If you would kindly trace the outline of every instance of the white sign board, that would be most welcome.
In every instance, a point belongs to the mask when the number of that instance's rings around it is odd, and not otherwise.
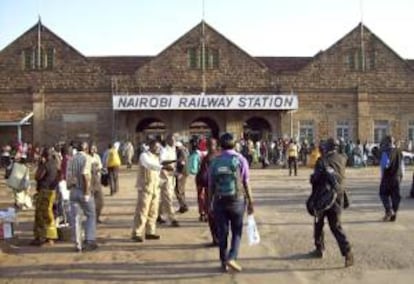
[[[113,109],[116,110],[293,110],[298,109],[298,99],[296,94],[282,95],[249,94],[251,95],[113,95]]]

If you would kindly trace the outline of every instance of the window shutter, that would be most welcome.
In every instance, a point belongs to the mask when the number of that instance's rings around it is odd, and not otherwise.
[[[46,68],[48,69],[52,69],[54,68],[55,58],[55,49],[53,48],[49,48],[47,49],[46,60]]]
[[[188,62],[189,68],[194,69],[198,68],[197,67],[197,52],[196,48],[189,48],[187,52],[188,52]]]

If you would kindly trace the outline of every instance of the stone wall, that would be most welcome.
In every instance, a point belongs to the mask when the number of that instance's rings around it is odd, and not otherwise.
[[[244,122],[252,116],[261,117],[270,123],[273,136],[297,136],[302,120],[313,120],[315,127],[315,140],[335,135],[336,123],[342,119],[350,122],[351,138],[372,141],[374,120],[389,120],[390,132],[398,139],[407,139],[408,122],[414,120],[414,72],[406,62],[365,26],[363,32],[364,46],[367,62],[365,70],[351,68],[349,55],[361,49],[361,25],[357,27],[325,51],[320,52],[304,67],[294,72],[275,71],[244,51],[210,26],[205,24],[206,47],[219,51],[219,68],[207,68],[205,74],[207,93],[225,94],[262,93],[296,93],[299,98],[299,109],[293,112],[275,111],[149,111],[112,112],[113,81],[117,81],[115,90],[120,92],[154,94],[199,94],[202,90],[202,73],[200,68],[189,68],[188,48],[200,48],[202,22],[180,38],[133,73],[109,77],[102,67],[94,63],[48,29],[42,25],[41,36],[42,46],[56,49],[53,70],[24,70],[22,50],[37,47],[38,25],[33,27],[0,52],[0,109],[34,111],[33,126],[23,137],[33,135],[33,142],[41,144],[81,139],[96,141],[101,149],[114,139],[130,139],[136,136],[136,126],[142,119],[154,117],[164,121],[168,131],[177,132],[188,135],[188,127],[193,120],[205,116],[217,122],[220,131],[230,131],[240,137]],[[4,138],[8,130],[1,129]],[[354,56],[354,66],[358,65]]]

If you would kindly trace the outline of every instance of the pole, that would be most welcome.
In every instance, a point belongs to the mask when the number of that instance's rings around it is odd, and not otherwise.
[[[21,143],[22,141],[22,134],[21,125],[18,125],[17,128],[17,134],[18,142]]]
[[[205,18],[204,20],[205,14],[205,1],[203,0],[202,3],[202,29],[201,48],[202,48],[201,53],[201,58],[202,78],[202,94],[205,94],[206,92],[206,79],[205,68],[206,70],[205,61],[205,53],[206,49],[205,44]]]
[[[361,17],[360,32],[361,56],[361,61],[362,72],[365,72],[365,55],[364,38],[364,32],[363,15],[363,0],[360,0],[360,9]]]
[[[41,67],[41,18],[39,14],[38,27],[38,38],[37,55],[37,59],[36,66],[37,64],[37,69],[40,69]]]

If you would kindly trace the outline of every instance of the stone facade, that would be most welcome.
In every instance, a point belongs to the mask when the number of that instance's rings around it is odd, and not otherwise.
[[[249,119],[258,118],[268,122],[267,137],[300,136],[306,123],[311,125],[313,140],[317,141],[328,136],[336,136],[339,124],[346,124],[348,138],[354,140],[358,138],[372,142],[376,139],[378,123],[386,124],[386,132],[393,134],[397,139],[408,140],[408,124],[414,120],[414,72],[412,61],[404,60],[366,27],[359,25],[328,49],[308,58],[252,57],[206,23],[200,23],[155,57],[86,57],[79,52],[39,22],[0,52],[0,109],[34,112],[30,127],[24,127],[24,140],[39,144],[48,144],[57,142],[84,139],[96,141],[101,149],[114,140],[132,139],[136,142],[146,138],[137,126],[148,120],[164,122],[165,132],[178,132],[184,137],[191,135],[190,127],[194,121],[204,121],[217,127],[219,132],[230,131],[240,138]],[[198,94],[202,92],[204,83],[206,94],[277,94],[294,92],[299,97],[299,109],[295,111],[159,111],[112,111],[112,96],[116,93],[159,94]],[[27,69],[27,52],[31,50],[36,53],[39,42],[43,50],[53,52],[53,68]],[[205,49],[208,55],[204,76],[198,56],[202,49],[200,42],[204,28]],[[0,126],[0,143],[8,142],[12,133],[9,128]],[[46,64],[46,56],[41,63]]]

